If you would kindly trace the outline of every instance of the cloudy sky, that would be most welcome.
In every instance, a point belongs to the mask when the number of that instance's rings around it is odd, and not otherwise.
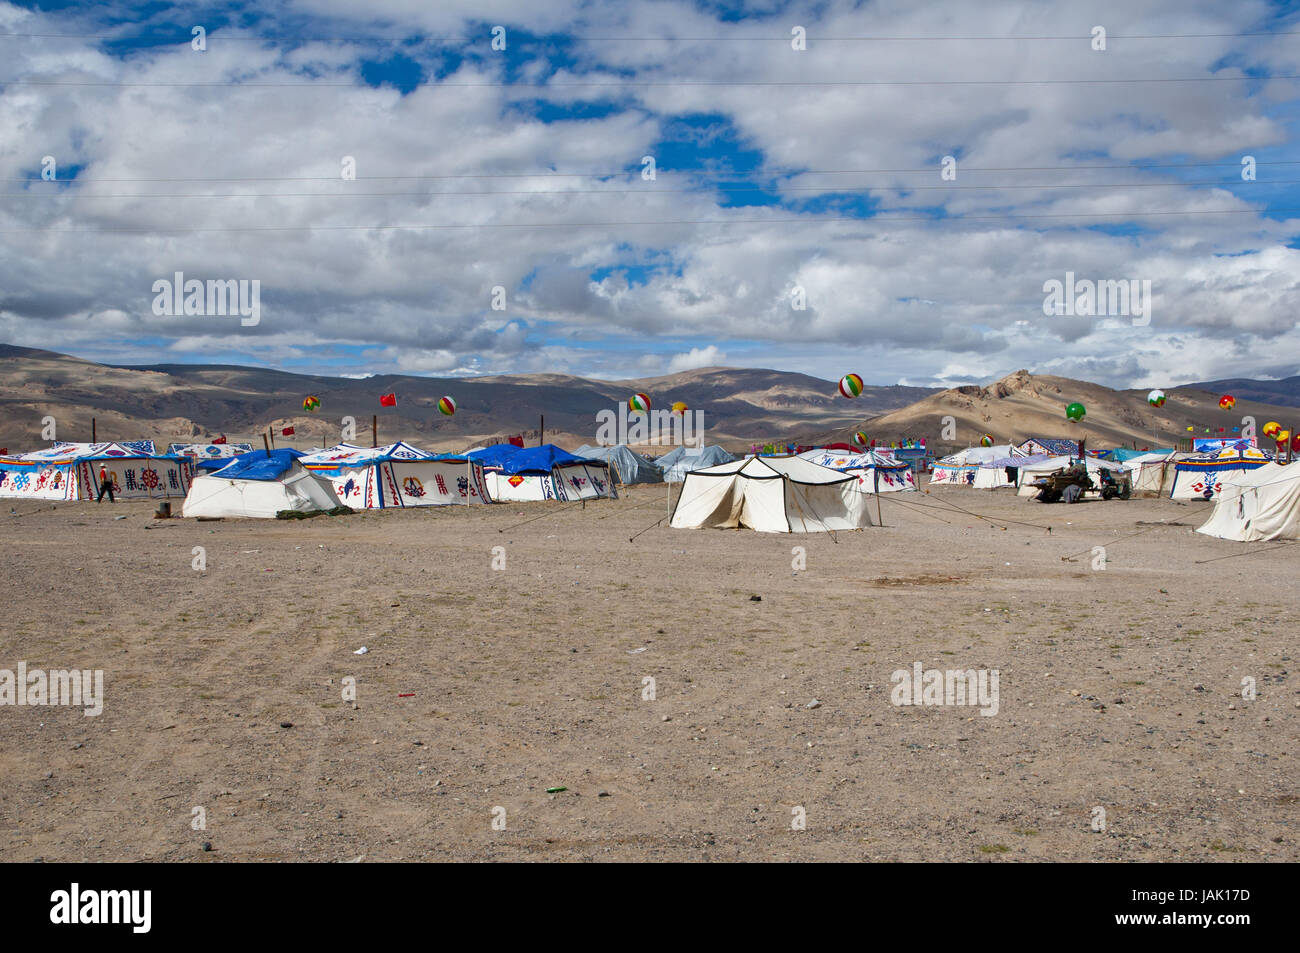
[[[1021,367],[1122,386],[1163,386],[1227,376],[1289,376],[1300,371],[1300,5],[1247,0],[1121,0],[1117,2],[585,2],[581,0],[302,0],[180,5],[153,3],[0,3],[0,341],[119,363],[223,362],[336,374],[403,372],[434,375],[557,372],[621,379],[714,365],[773,367],[832,379],[854,370],[872,384],[978,381]],[[188,279],[260,281],[260,317],[154,314],[154,283],[179,271]],[[1147,318],[1044,315],[1045,281],[1149,280],[1153,299]]]

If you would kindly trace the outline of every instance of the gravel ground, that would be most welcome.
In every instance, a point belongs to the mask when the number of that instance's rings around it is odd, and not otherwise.
[[[883,498],[884,527],[814,538],[656,527],[628,539],[667,513],[664,486],[635,488],[620,501],[376,512],[303,521],[153,521],[151,503],[45,505],[4,501],[0,667],[103,669],[103,714],[66,707],[0,707],[0,861],[511,860],[1297,861],[1300,692],[1291,676],[1299,626],[1287,609],[1300,568],[1300,545],[1228,543],[1192,533],[1209,507],[1155,499],[1046,506],[1000,492],[952,488]],[[923,668],[998,671],[997,714],[968,705],[894,706],[893,672]],[[206,570],[195,570],[193,547],[205,547]]]

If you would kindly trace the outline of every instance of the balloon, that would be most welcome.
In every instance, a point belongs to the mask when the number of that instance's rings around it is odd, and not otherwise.
[[[1148,395],[1148,403],[1155,407],[1162,407],[1166,402],[1166,396],[1164,392],[1158,389],[1151,391]]]
[[[1275,421],[1269,421],[1262,427],[1262,432],[1265,436],[1276,439],[1281,429],[1280,424]]]
[[[863,387],[863,382],[861,377],[854,373],[849,373],[840,379],[839,384],[839,391],[842,396],[849,399],[856,398],[862,393]]]
[[[1189,426],[1185,429],[1189,432],[1195,431],[1193,426]]]
[[[305,411],[314,412],[318,410],[321,404],[320,398],[315,395],[310,395],[303,398],[302,406]]]
[[[990,434],[985,433],[981,438],[980,443],[982,447],[992,447],[994,444],[994,437]]]
[[[866,433],[859,431],[854,434],[853,442],[860,446],[867,446],[869,439]]]
[[[1283,429],[1276,436],[1277,441],[1281,444],[1287,443],[1291,439],[1291,434],[1289,430]]]
[[[651,400],[648,395],[641,393],[636,393],[628,401],[629,410],[634,413],[648,413],[651,408]]]
[[[457,406],[455,400],[449,396],[445,396],[440,398],[437,405],[439,410],[443,415],[452,416],[456,412]]]
[[[1086,416],[1086,409],[1082,403],[1074,402],[1067,406],[1065,412],[1068,419],[1075,422],[1081,421]]]
[[[678,415],[683,415],[688,411],[688,406],[685,402],[677,401],[672,404],[672,413]]]
[[[1300,454],[1300,434],[1293,436],[1290,444],[1292,452],[1296,454]]]
[[[1235,407],[1236,399],[1231,395],[1223,395],[1219,402],[1220,407],[1226,410],[1230,410]]]

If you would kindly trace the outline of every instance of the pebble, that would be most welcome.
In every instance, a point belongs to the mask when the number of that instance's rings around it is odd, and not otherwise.
[[[201,845],[201,850],[205,852],[210,852],[212,849],[212,845],[210,841],[204,841]]]
[[[809,709],[815,709],[821,707],[821,702],[816,699],[812,699],[805,707]]]
[[[751,595],[749,601],[754,602],[762,602],[762,597],[758,595]]]
[[[288,729],[293,727],[293,723],[288,721],[283,721],[279,724],[281,728]]]

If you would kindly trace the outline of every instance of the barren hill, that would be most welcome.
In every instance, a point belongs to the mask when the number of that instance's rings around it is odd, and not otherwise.
[[[1218,407],[1221,394],[1186,387],[1166,389],[1167,402],[1159,409],[1147,403],[1148,390],[1114,390],[1101,385],[1019,370],[989,385],[957,387],[929,395],[912,405],[860,423],[871,436],[886,443],[905,437],[924,437],[940,451],[975,445],[986,432],[998,443],[1015,443],[1031,436],[1086,438],[1092,446],[1169,446],[1192,436],[1230,436],[1246,415],[1255,416],[1257,430],[1273,418],[1298,433],[1291,421],[1300,423],[1300,410],[1243,399],[1238,393],[1236,407],[1230,412]],[[1064,408],[1072,402],[1083,403],[1088,413],[1081,423],[1068,421]],[[818,443],[849,439],[853,428],[817,433]],[[955,418],[955,440],[940,439],[945,416]]]

